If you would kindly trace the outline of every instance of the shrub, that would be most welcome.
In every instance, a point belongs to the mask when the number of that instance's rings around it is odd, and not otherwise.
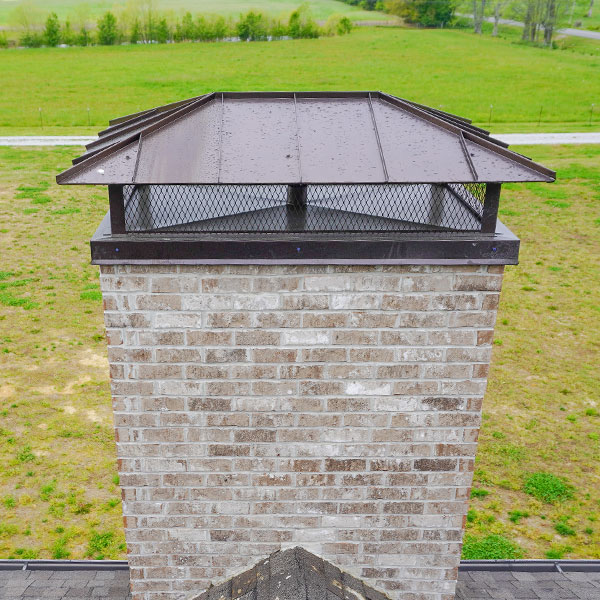
[[[447,26],[452,23],[454,16],[455,4],[454,0],[388,0],[386,7],[389,12],[403,18],[406,22],[416,24],[425,27],[432,27]]]
[[[37,48],[42,46],[43,42],[43,38],[39,33],[35,32],[27,31],[21,37],[19,41],[19,45],[26,47]]]
[[[319,37],[319,30],[317,25],[311,16],[307,5],[303,5],[291,13],[288,24],[288,35],[294,39],[305,38],[315,38]]]
[[[351,32],[353,25],[349,18],[338,14],[334,14],[329,17],[326,23],[324,28],[327,35],[344,35]]]
[[[348,17],[344,16],[339,21],[337,28],[337,35],[343,35],[347,34],[351,32],[353,28],[353,23]]]
[[[528,476],[526,480],[523,488],[526,493],[533,496],[538,499],[548,503],[561,502],[569,499],[573,497],[573,487],[562,479],[550,473],[538,472]]]
[[[466,535],[463,547],[462,558],[466,560],[486,560],[517,559],[523,557],[523,551],[519,546],[503,536],[496,534],[492,534],[484,537],[478,537],[471,535]]]

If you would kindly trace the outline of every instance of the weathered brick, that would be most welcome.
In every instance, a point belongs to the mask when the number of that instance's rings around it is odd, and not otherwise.
[[[325,459],[325,471],[360,471],[366,469],[366,461],[363,459]]]
[[[102,268],[117,447],[135,600],[175,600],[246,568],[283,544],[300,544],[372,580],[398,600],[449,600],[460,555],[460,541],[471,481],[503,268],[479,266],[389,265],[119,265]]]

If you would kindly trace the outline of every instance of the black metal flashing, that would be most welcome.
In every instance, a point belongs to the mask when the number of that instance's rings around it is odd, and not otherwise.
[[[550,572],[563,572],[600,573],[600,560],[591,559],[569,560],[548,560],[540,559],[524,560],[461,560],[459,568],[460,572],[473,571],[502,572],[527,572],[531,573]],[[87,571],[110,570],[122,571],[130,569],[127,560],[22,560],[2,559],[0,563],[0,571],[23,571],[27,570],[64,571]]]
[[[108,212],[91,240],[92,264],[118,264],[363,264],[367,265],[398,264],[518,264],[519,239],[498,220],[494,234],[472,232],[372,233],[322,233],[244,234],[238,233],[214,235],[198,233],[188,234],[142,233],[112,234]]]
[[[102,570],[115,571],[128,570],[129,566],[127,561],[111,560],[0,560],[0,571],[15,570],[24,571],[28,570],[63,571],[73,571],[88,570],[95,571]]]

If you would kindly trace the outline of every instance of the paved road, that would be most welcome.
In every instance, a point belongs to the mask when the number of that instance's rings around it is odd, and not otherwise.
[[[73,146],[82,146],[93,141],[98,138],[87,136],[0,136],[0,146],[58,146],[62,145]]]
[[[492,134],[493,137],[510,144],[529,145],[579,144],[600,144],[600,132],[587,132],[585,133],[554,133]],[[95,140],[97,138],[82,136],[0,136],[0,146],[82,146]]]
[[[600,132],[588,132],[584,133],[529,133],[521,134],[517,133],[511,134],[492,134],[493,137],[512,145],[516,144],[523,145],[544,145],[567,144],[600,144]]]
[[[571,28],[557,29],[555,33],[578,37],[600,40],[600,31],[583,30]],[[525,25],[521,22],[509,19],[503,19],[499,19],[499,23],[505,25],[509,25],[517,27],[522,27]],[[473,15],[471,14],[455,13],[460,16],[472,19]],[[485,21],[492,23],[494,22],[494,17],[485,17]]]

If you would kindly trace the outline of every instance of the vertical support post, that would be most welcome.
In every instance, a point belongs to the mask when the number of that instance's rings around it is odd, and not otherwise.
[[[301,184],[299,185],[289,185],[287,191],[287,203],[288,207],[301,208],[305,208],[307,203],[307,189],[306,185]]]
[[[501,187],[501,184],[497,183],[487,183],[482,217],[481,230],[482,233],[495,233]]]
[[[126,233],[125,220],[125,211],[123,191],[124,185],[108,185],[109,197],[111,232],[113,234],[122,234]]]
[[[287,189],[286,218],[287,218],[286,231],[301,231],[305,230],[306,224],[307,192],[307,186],[303,184],[297,184],[295,185],[289,185]]]

